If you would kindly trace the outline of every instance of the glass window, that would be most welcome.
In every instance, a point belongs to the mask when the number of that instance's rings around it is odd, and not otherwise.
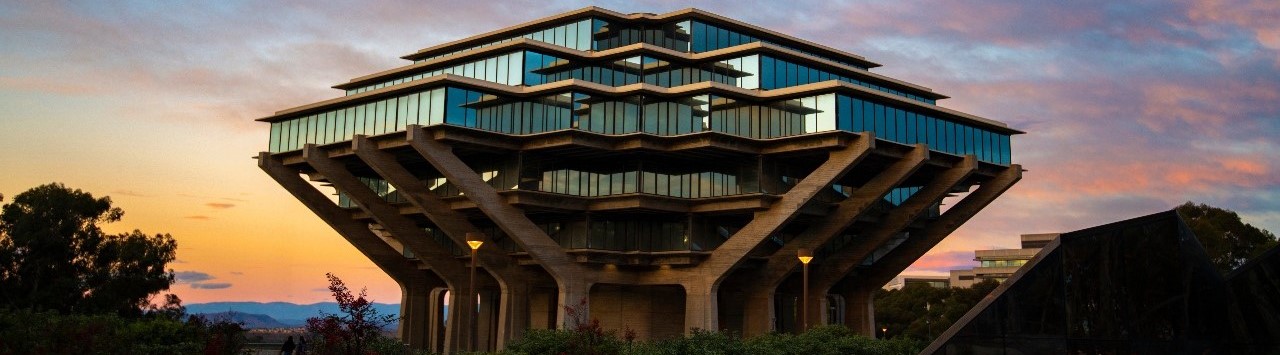
[[[910,144],[914,144],[918,142],[917,136],[916,125],[916,114],[913,112],[907,112],[905,120],[906,124],[906,131],[905,138],[903,143]]]

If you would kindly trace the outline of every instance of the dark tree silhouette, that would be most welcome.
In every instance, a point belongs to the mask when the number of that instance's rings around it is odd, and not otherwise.
[[[1269,231],[1255,227],[1242,221],[1236,212],[1207,205],[1186,202],[1175,209],[1188,225],[1204,248],[1215,267],[1225,274],[1231,271],[1277,244],[1277,237]]]
[[[353,294],[341,279],[330,273],[326,273],[329,283],[329,289],[338,304],[341,314],[327,314],[323,312],[320,317],[307,318],[305,327],[307,331],[320,337],[317,347],[317,353],[328,354],[362,354],[367,352],[368,346],[380,339],[382,330],[398,320],[394,315],[381,315],[373,306],[373,302],[367,298],[366,290],[362,289],[358,294]]]
[[[877,325],[876,329],[888,329],[889,337],[903,337],[920,340],[929,341],[943,332],[1000,284],[993,280],[986,280],[975,284],[969,288],[937,288],[923,284],[910,284],[898,290],[878,290],[875,297],[875,317]]]
[[[108,197],[96,198],[87,192],[53,183],[36,187],[14,196],[12,202],[0,208],[0,305],[14,308],[54,310],[63,313],[117,313],[123,316],[140,316],[147,308],[151,296],[168,289],[175,279],[172,271],[165,266],[175,258],[176,243],[170,235],[147,235],[139,231],[114,235],[105,234],[98,225],[120,220],[123,214],[121,209],[113,207]]]

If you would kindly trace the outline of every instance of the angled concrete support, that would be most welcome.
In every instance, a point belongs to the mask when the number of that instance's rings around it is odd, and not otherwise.
[[[506,203],[505,199],[453,153],[451,147],[428,137],[422,127],[410,124],[407,128],[407,140],[411,147],[440,172],[471,201],[547,271],[557,283],[560,297],[557,324],[564,326],[568,321],[564,306],[573,305],[587,298],[595,274],[575,263],[561,247],[519,209]],[[587,310],[584,306],[584,317]]]
[[[992,179],[983,183],[979,187],[949,209],[922,231],[919,236],[912,237],[891,251],[864,271],[860,271],[858,277],[865,280],[858,283],[863,288],[877,288],[885,284],[918,259],[1019,181],[1023,171],[1020,165],[1014,164],[1007,168]]]
[[[696,328],[718,330],[717,290],[725,277],[744,260],[747,255],[769,236],[774,234],[795,218],[802,207],[808,203],[821,191],[848,172],[874,149],[874,137],[870,132],[863,132],[856,141],[829,152],[827,160],[811,172],[764,211],[755,213],[751,221],[716,248],[706,260],[693,269],[680,273],[679,281],[686,288],[686,331]],[[757,314],[752,314],[754,320],[762,317]]]
[[[362,210],[371,216],[387,231],[410,250],[420,260],[442,279],[455,294],[463,294],[469,277],[468,270],[454,255],[431,240],[430,236],[413,222],[400,214],[398,209],[389,204],[353,175],[340,163],[329,158],[326,153],[310,143],[303,148],[304,160],[338,190],[342,191]],[[471,335],[470,330],[465,326],[469,313],[457,312],[458,317],[450,317],[451,323],[455,318],[463,321],[464,326],[456,328],[456,335],[463,339]],[[460,303],[450,303],[460,306],[456,309],[473,309],[474,297],[459,297]]]
[[[1007,168],[994,178],[983,183],[979,187],[953,206],[931,223],[918,235],[908,239],[870,266],[858,272],[856,284],[851,286],[842,293],[849,297],[859,295],[872,295],[877,288],[881,287],[975,215],[1020,180],[1022,175],[1022,166],[1014,164]],[[846,314],[846,322],[861,333],[866,331],[866,326],[871,325],[874,334],[874,312],[870,309],[859,319],[855,310],[849,310]]]
[[[708,269],[708,273],[720,275],[715,282],[716,286],[728,271],[737,266],[749,252],[792,220],[803,206],[811,201],[818,192],[829,187],[834,181],[847,173],[874,149],[874,137],[869,133],[863,133],[858,140],[838,150],[830,151],[826,161],[807,175],[766,210],[755,214],[751,221],[714,250],[711,256],[698,267]]]
[[[455,211],[433,193],[427,185],[402,166],[391,153],[382,151],[364,135],[356,135],[352,141],[352,149],[361,160],[400,192],[401,196],[413,205],[437,227],[441,230],[459,247],[465,250],[469,248],[466,242],[466,234],[482,232],[463,215]],[[501,288],[501,301],[499,325],[496,337],[497,348],[504,347],[506,341],[520,336],[527,325],[528,314],[527,300],[509,300],[514,294],[523,297],[528,287],[527,283],[531,278],[495,243],[485,243],[477,252],[478,264],[496,280]]]
[[[326,196],[301,177],[298,171],[288,168],[268,153],[262,151],[257,158],[259,167],[321,219],[399,284],[404,292],[416,292],[420,285],[430,285],[432,280],[423,271],[419,270],[399,251],[389,245],[371,231],[368,225],[354,220],[348,211],[338,206]],[[414,312],[401,317],[401,326],[416,324],[425,320],[412,318],[418,315]],[[426,349],[429,344],[413,343],[410,336],[409,343],[412,348]]]
[[[809,294],[813,297],[824,297],[834,285],[846,276],[856,266],[893,236],[903,230],[929,209],[939,203],[946,195],[965,182],[967,178],[977,171],[977,158],[970,154],[960,163],[937,176],[920,190],[887,214],[878,225],[865,232],[858,241],[833,253],[824,260],[819,260],[817,270],[810,282]],[[814,307],[807,310],[811,319],[816,319],[824,312]],[[811,299],[810,305],[818,304]]]
[[[821,221],[811,225],[803,232],[769,257],[765,266],[750,278],[750,283],[745,285],[748,299],[745,305],[743,331],[744,336],[752,336],[761,335],[773,330],[775,314],[773,304],[773,294],[779,285],[801,265],[796,256],[799,249],[815,250],[823,245],[849,227],[866,211],[895,187],[897,187],[923,165],[928,158],[928,148],[924,145],[917,145],[911,152],[873,178],[839,203],[835,210]],[[810,316],[811,321],[817,319]]]

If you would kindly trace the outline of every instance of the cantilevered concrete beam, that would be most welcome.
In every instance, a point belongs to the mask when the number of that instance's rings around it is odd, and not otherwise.
[[[918,235],[908,239],[870,266],[858,272],[856,286],[850,288],[847,293],[866,295],[885,284],[917,260],[936,245],[1010,188],[1021,179],[1023,170],[1020,165],[1014,164],[1007,168],[991,180],[985,182],[931,223]],[[874,335],[874,313],[870,312],[858,317],[854,317],[859,310],[851,304],[847,309],[846,320],[855,331],[865,335]]]
[[[861,238],[847,246],[818,261],[816,269],[810,282],[810,309],[806,310],[810,319],[819,320],[826,313],[820,311],[830,289],[868,256],[892,237],[905,229],[931,207],[936,205],[949,193],[963,184],[977,169],[977,158],[969,154],[962,162],[939,175],[897,207],[891,210],[876,226],[862,234]]]
[[[898,186],[922,166],[928,158],[928,146],[918,144],[909,154],[880,173],[839,203],[837,207],[826,218],[811,225],[803,232],[769,257],[763,268],[752,275],[744,286],[748,298],[745,302],[743,332],[744,336],[762,335],[771,331],[774,315],[773,296],[777,288],[800,264],[796,256],[799,249],[815,250],[823,245],[849,227],[866,211],[895,187]]]
[[[399,210],[389,204],[348,171],[345,166],[328,157],[326,152],[309,143],[303,150],[304,158],[310,166],[325,177],[334,187],[343,192],[362,210],[371,216],[388,232],[404,245],[446,283],[453,294],[460,295],[465,293],[463,286],[466,285],[469,276],[467,267],[450,252],[433,242],[428,234],[409,219],[399,214]],[[455,312],[449,319],[455,335],[461,339],[468,339],[471,333],[467,326],[471,313]],[[473,309],[474,297],[455,297],[457,309]]]
[[[505,199],[492,187],[452,152],[451,147],[428,137],[420,125],[408,125],[407,140],[411,147],[440,172],[500,228],[518,244],[556,280],[559,291],[557,314],[557,323],[564,327],[570,319],[565,312],[566,306],[576,305],[580,300],[587,300],[591,286],[594,282],[594,273],[580,266],[551,238],[519,209],[506,203]]]
[[[359,251],[397,282],[406,296],[402,302],[408,302],[414,307],[423,306],[418,302],[414,302],[425,293],[436,287],[445,286],[441,280],[429,277],[424,271],[420,270],[401,253],[393,248],[369,230],[368,225],[361,223],[350,217],[350,213],[337,205],[301,177],[298,172],[287,167],[268,153],[262,151],[257,158],[259,167],[327,224],[341,235]],[[412,311],[402,315],[400,322],[401,328],[405,330],[401,338],[415,348],[427,349],[427,335],[430,330],[417,325],[429,323],[424,319],[418,319],[420,313],[416,307]],[[431,349],[438,352],[445,349]]]
[[[400,194],[447,235],[459,247],[467,251],[466,233],[482,233],[463,215],[455,211],[431,191],[428,186],[402,166],[391,153],[382,151],[364,135],[356,135],[352,141],[352,149],[360,159],[398,190]],[[528,326],[528,284],[533,278],[523,270],[495,243],[484,243],[477,252],[478,263],[496,279],[502,291],[499,306],[499,322],[496,347],[503,348],[507,340],[519,337]]]
[[[718,289],[727,274],[741,263],[750,252],[769,236],[777,232],[795,217],[803,206],[811,201],[813,197],[849,171],[874,149],[874,137],[870,132],[863,132],[859,139],[841,149],[830,151],[826,161],[807,175],[765,211],[757,212],[751,221],[713,251],[705,261],[688,271],[678,279],[686,291],[686,331],[697,329],[718,329]]]

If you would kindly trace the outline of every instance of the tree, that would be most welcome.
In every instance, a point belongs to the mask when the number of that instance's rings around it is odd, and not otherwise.
[[[923,284],[910,284],[898,290],[878,290],[875,297],[875,317],[878,329],[885,328],[891,337],[900,337],[928,341],[939,335],[965,314],[1000,284],[993,280],[985,280],[967,288],[937,288]]]
[[[398,319],[392,315],[381,315],[373,306],[373,302],[367,299],[366,290],[362,289],[357,295],[353,295],[341,279],[330,273],[326,273],[329,283],[329,289],[338,304],[341,315],[322,313],[320,317],[307,318],[306,329],[309,333],[318,334],[321,341],[316,344],[319,353],[363,354],[372,345],[382,340],[382,330]]]
[[[1277,237],[1269,231],[1255,227],[1242,221],[1236,212],[1207,205],[1187,202],[1175,208],[1203,246],[1214,266],[1224,274],[1229,272],[1277,244]]]
[[[0,206],[0,306],[85,314],[114,312],[124,316],[140,316],[148,305],[151,296],[168,289],[174,280],[173,272],[165,267],[175,259],[176,243],[168,234],[147,235],[139,231],[114,235],[105,234],[98,225],[120,220],[124,211],[113,206],[109,197],[95,198],[92,194],[56,183],[36,187],[14,196],[11,203]]]

